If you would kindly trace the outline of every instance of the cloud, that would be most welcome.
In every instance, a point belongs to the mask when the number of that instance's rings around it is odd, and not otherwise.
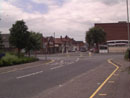
[[[31,0],[36,3],[41,3],[39,4],[43,3],[49,5],[51,5],[55,3],[54,0]]]
[[[123,0],[94,0],[96,1],[104,3],[108,5],[118,4],[119,3],[125,1]]]
[[[126,7],[125,2],[122,1],[124,0],[66,0],[62,1],[62,5],[60,5],[59,7],[58,2],[61,2],[61,0],[33,0],[32,2],[38,3],[41,4],[45,4],[50,7],[49,8],[48,12],[44,13],[40,13],[38,10],[31,13],[26,12],[20,8],[11,4],[12,3],[7,2],[3,2],[2,5],[2,9],[4,12],[5,13],[0,16],[4,19],[2,20],[7,20],[6,22],[2,22],[3,26],[2,27],[3,33],[6,28],[6,32],[12,23],[13,24],[17,19],[24,19],[27,24],[29,28],[29,30],[32,30],[42,32],[44,36],[54,35],[52,34],[55,32],[57,37],[61,36],[59,35],[63,35],[65,36],[66,34],[77,39],[78,40],[84,40],[85,33],[88,29],[94,25],[94,23],[101,22],[117,22],[123,20],[123,21],[126,20]],[[26,7],[31,10],[32,6],[31,6]],[[8,15],[8,17],[5,18],[6,15]]]

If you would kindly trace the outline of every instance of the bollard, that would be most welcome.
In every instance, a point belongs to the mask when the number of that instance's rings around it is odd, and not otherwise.
[[[92,56],[92,54],[89,50],[89,56]]]

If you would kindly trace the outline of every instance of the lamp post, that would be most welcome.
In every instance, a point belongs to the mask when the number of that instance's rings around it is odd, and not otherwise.
[[[128,48],[130,51],[130,35],[129,22],[129,9],[128,4],[129,4],[128,0],[126,0],[127,12],[127,18],[128,30]]]

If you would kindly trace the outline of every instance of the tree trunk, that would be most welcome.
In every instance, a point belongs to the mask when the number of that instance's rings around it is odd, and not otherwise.
[[[19,49],[18,47],[18,55],[20,58],[21,51],[20,47]]]

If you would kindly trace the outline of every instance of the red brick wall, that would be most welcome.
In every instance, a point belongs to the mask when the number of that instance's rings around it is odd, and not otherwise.
[[[99,27],[103,28],[107,35],[106,38],[107,36],[107,40],[128,40],[128,34],[127,27],[127,23],[98,23],[94,25],[96,26],[94,27]]]

